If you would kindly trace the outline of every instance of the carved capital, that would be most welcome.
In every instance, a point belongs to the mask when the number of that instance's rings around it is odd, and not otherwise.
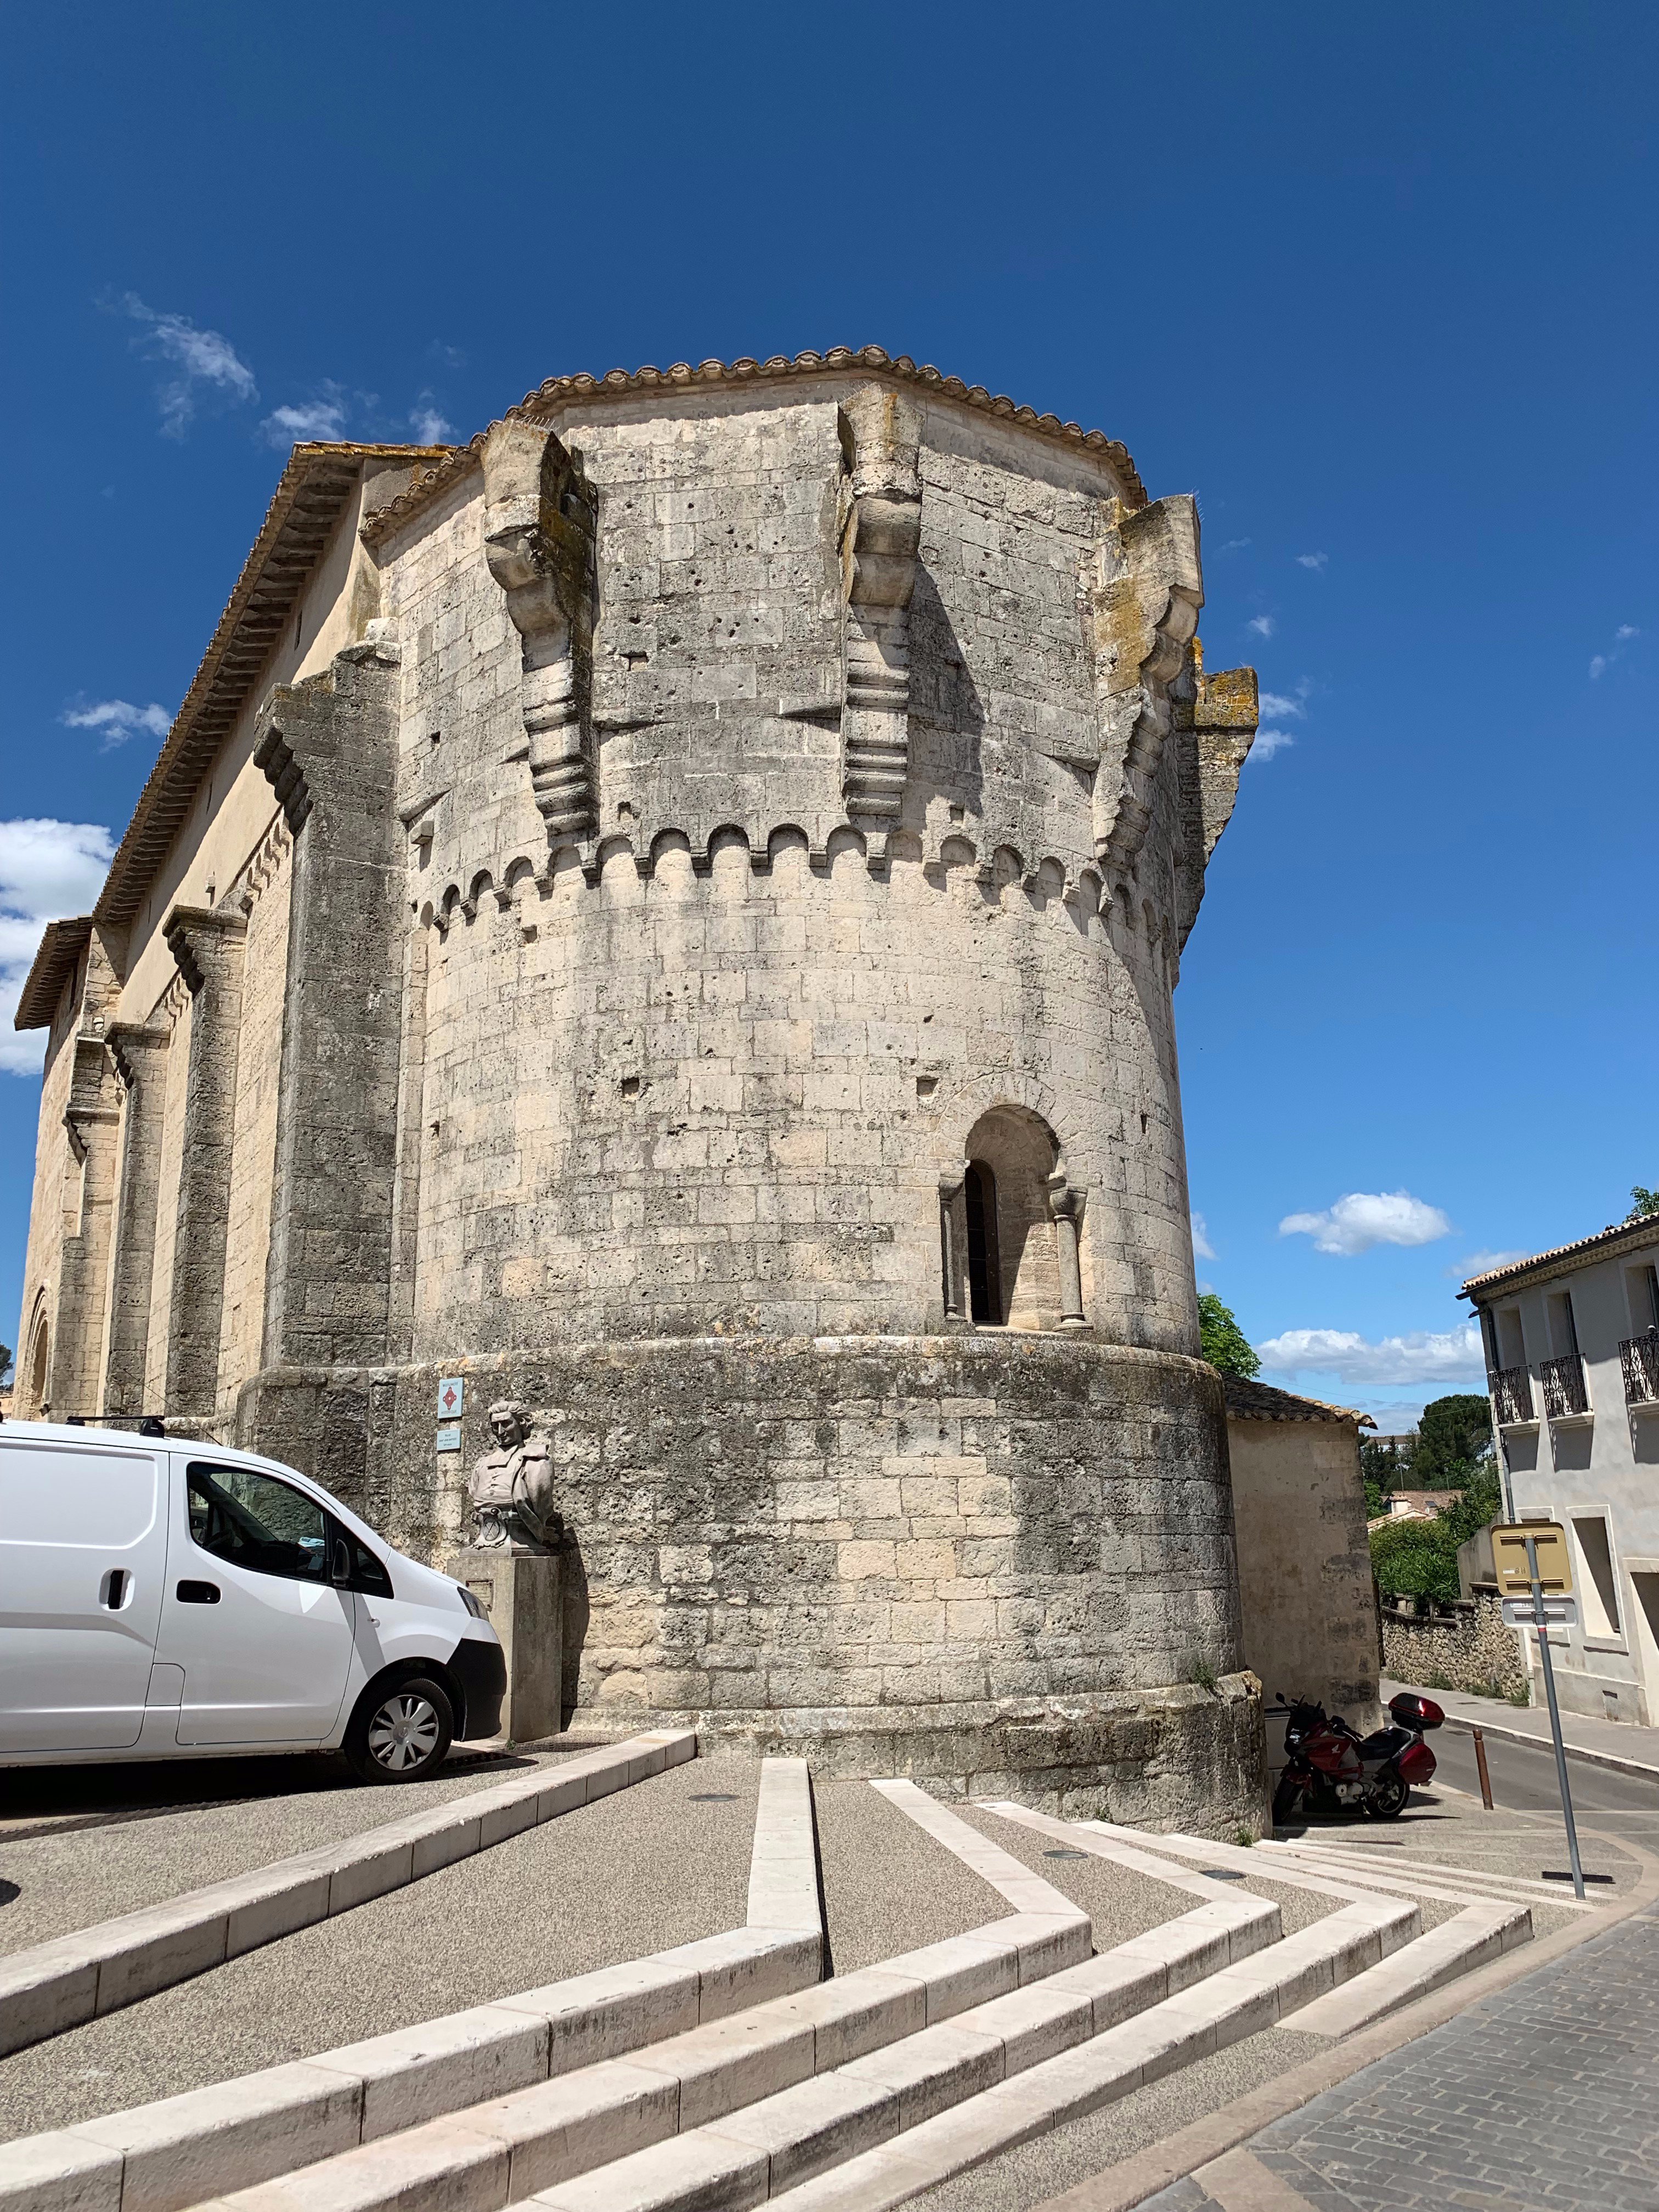
[[[1098,857],[1117,869],[1132,866],[1146,834],[1152,792],[1170,721],[1170,689],[1194,632],[1203,600],[1195,501],[1182,494],[1131,512],[1112,502],[1091,590],[1103,753],[1096,782],[1096,846]]]
[[[580,462],[550,431],[520,419],[498,422],[485,441],[483,459],[485,484],[484,543],[486,560],[522,641],[521,705],[532,789],[552,844],[591,838],[597,827],[598,796],[592,714],[592,645],[596,597],[597,498]]]

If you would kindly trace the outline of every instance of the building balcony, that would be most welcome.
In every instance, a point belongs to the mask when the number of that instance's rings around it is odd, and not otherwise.
[[[1491,1376],[1491,1391],[1497,1423],[1500,1428],[1528,1425],[1535,1420],[1530,1378],[1525,1365],[1496,1370]]]
[[[1620,1350],[1626,1401],[1631,1407],[1659,1403],[1659,1329],[1650,1329],[1644,1334],[1620,1341]]]
[[[1575,1353],[1540,1364],[1539,1374],[1544,1394],[1546,1413],[1552,1421],[1569,1420],[1588,1415],[1590,1411],[1583,1358]]]

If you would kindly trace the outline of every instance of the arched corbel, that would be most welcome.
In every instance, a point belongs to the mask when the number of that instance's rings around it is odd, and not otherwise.
[[[508,613],[521,638],[521,708],[533,795],[547,827],[550,845],[591,841],[598,824],[598,787],[592,715],[592,645],[596,602],[597,498],[576,455],[567,451],[550,430],[520,418],[497,422],[485,441],[483,455],[485,491],[484,544],[489,571],[506,595]]]
[[[848,818],[867,834],[866,857],[873,871],[886,866],[888,835],[897,826],[908,770],[909,616],[921,539],[921,491],[918,466],[922,409],[908,393],[872,383],[851,391],[842,406],[846,520],[842,545],[846,598],[843,788]]]
[[[1181,494],[1132,511],[1111,501],[1091,590],[1103,750],[1095,784],[1095,841],[1097,857],[1116,869],[1131,868],[1147,833],[1152,791],[1171,719],[1171,686],[1196,627],[1203,599],[1195,501]]]

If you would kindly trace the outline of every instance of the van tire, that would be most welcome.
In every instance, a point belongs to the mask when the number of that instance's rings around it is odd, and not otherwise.
[[[361,1780],[373,1784],[407,1783],[423,1779],[434,1771],[447,1755],[453,1738],[454,1720],[452,1702],[443,1686],[429,1676],[417,1675],[370,1686],[360,1699],[343,1741],[343,1754]]]

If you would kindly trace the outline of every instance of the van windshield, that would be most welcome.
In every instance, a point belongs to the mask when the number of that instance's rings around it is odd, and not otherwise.
[[[254,1572],[321,1582],[327,1577],[327,1523],[322,1507],[289,1485],[256,1470],[191,1463],[187,1474],[189,1529],[194,1544],[212,1555]]]

